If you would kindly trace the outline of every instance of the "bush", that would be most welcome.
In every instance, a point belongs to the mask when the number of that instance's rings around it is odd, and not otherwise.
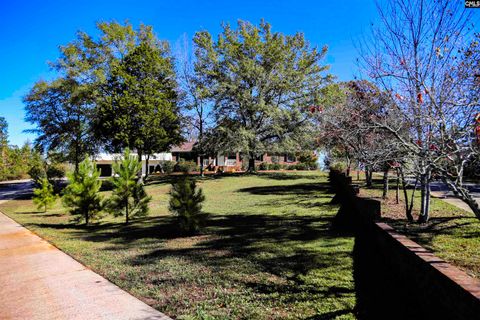
[[[340,172],[345,172],[347,167],[346,163],[338,161],[330,163],[330,170],[332,170]]]
[[[160,164],[161,168],[162,166],[163,171],[165,174],[169,174],[173,172],[175,167],[176,163],[175,161],[162,161]]]
[[[296,165],[286,165],[285,169],[288,170],[296,170]]]
[[[205,198],[201,189],[197,188],[195,180],[190,178],[183,178],[172,184],[170,195],[169,210],[178,217],[179,225],[181,230],[190,234],[198,232],[203,225],[206,217],[201,211],[203,202]]]
[[[193,171],[198,171],[199,169],[199,168],[195,162],[191,161],[183,161],[175,164],[174,169],[175,172],[180,172],[189,173]]]
[[[295,165],[296,170],[309,170],[309,166],[307,164],[303,163],[299,163]]]
[[[281,165],[278,163],[274,163],[269,165],[271,171],[272,170],[279,170],[281,169]]]
[[[299,162],[305,164],[307,170],[314,170],[318,168],[318,163],[317,165],[318,157],[312,152],[300,152],[302,153],[298,154],[298,158]]]
[[[46,212],[48,207],[49,207],[54,203],[56,199],[56,195],[54,193],[53,187],[46,178],[42,178],[40,182],[40,187],[33,190],[34,194],[33,196],[33,200],[34,204],[36,204],[38,209],[44,209],[44,212]]]
[[[260,163],[258,166],[258,170],[269,170],[269,166],[268,163],[264,162]]]

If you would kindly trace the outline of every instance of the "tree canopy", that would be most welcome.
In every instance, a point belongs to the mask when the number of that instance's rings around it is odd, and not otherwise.
[[[213,102],[216,125],[214,129],[215,145],[223,151],[241,151],[249,155],[249,169],[254,171],[254,160],[257,155],[281,146],[282,150],[300,150],[306,141],[312,140],[309,118],[308,107],[318,101],[320,90],[331,78],[326,72],[328,67],[320,63],[327,51],[326,46],[320,50],[311,47],[300,32],[291,36],[271,31],[271,25],[262,21],[259,26],[240,21],[237,29],[233,29],[228,25],[224,25],[222,32],[215,42],[208,31],[197,32],[194,38],[196,59],[195,68],[197,72],[201,76],[199,85],[206,90]]]

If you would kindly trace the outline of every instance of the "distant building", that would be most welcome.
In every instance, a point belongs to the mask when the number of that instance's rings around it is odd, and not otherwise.
[[[178,146],[174,146],[169,152],[157,153],[150,156],[148,163],[148,168],[146,162],[147,157],[142,155],[142,174],[145,175],[148,170],[149,174],[161,171],[161,163],[164,161],[176,161],[174,162],[191,161],[200,166],[200,156],[194,150],[195,141],[189,141]],[[217,153],[216,155],[204,156],[203,163],[206,170],[216,171],[220,170],[228,172],[233,171],[240,171],[243,166],[243,161],[241,151],[234,153]],[[116,160],[121,159],[122,154],[114,154],[102,153],[93,158],[101,172],[101,177],[107,177],[113,175],[112,165]],[[298,163],[297,158],[294,154],[283,153],[279,154],[275,153],[266,153],[256,158],[257,165],[263,162],[268,163],[275,163],[292,165]],[[136,157],[136,152],[131,154]]]

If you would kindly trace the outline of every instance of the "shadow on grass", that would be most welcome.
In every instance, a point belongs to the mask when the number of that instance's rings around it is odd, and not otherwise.
[[[258,195],[309,195],[310,197],[319,196],[317,195],[313,195],[314,192],[321,191],[325,191],[329,189],[328,183],[324,182],[325,183],[306,183],[291,185],[266,186],[260,187],[252,187],[239,189],[238,192],[243,192]]]
[[[282,195],[264,206],[293,204],[321,208],[325,207],[326,211],[312,211],[311,215],[297,216],[291,215],[251,214],[240,212],[224,215],[211,214],[203,233],[200,237],[186,237],[180,233],[176,219],[170,216],[150,217],[133,220],[132,224],[127,226],[121,223],[103,223],[89,226],[66,224],[36,224],[37,227],[73,230],[72,236],[88,241],[97,242],[104,242],[111,245],[103,249],[112,251],[136,249],[138,245],[137,240],[154,245],[146,253],[129,256],[125,263],[135,266],[154,265],[164,258],[177,258],[190,264],[208,267],[215,272],[214,277],[221,282],[234,283],[248,292],[252,291],[265,297],[273,302],[280,297],[283,304],[309,304],[318,305],[317,314],[309,319],[333,319],[339,316],[354,313],[353,302],[355,294],[352,279],[348,276],[351,272],[351,237],[340,235],[332,232],[330,226],[332,218],[331,207],[318,199],[332,197],[324,192],[329,186],[325,183],[301,183],[288,186],[278,186],[245,188],[238,191],[258,195]],[[325,300],[334,297],[340,299],[348,299],[349,302],[327,308],[323,307]],[[166,240],[181,238],[190,243],[186,246],[164,246]],[[153,279],[155,285],[162,285],[162,281],[182,285],[185,279],[167,279]]]

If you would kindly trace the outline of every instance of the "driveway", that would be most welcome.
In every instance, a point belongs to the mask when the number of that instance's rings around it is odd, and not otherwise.
[[[0,319],[76,319],[80,320],[97,319],[146,319],[150,320],[159,319],[171,319],[129,294],[99,275],[95,273],[55,247],[6,216],[0,212]],[[0,185],[0,202],[4,202],[23,194],[31,192],[31,181],[19,181],[14,183]]]
[[[435,197],[440,198],[445,201],[469,212],[473,213],[466,203],[456,197],[453,193],[444,182],[436,181],[431,183],[431,194]],[[465,185],[472,195],[476,201],[480,204],[480,185],[471,183],[465,183]]]

